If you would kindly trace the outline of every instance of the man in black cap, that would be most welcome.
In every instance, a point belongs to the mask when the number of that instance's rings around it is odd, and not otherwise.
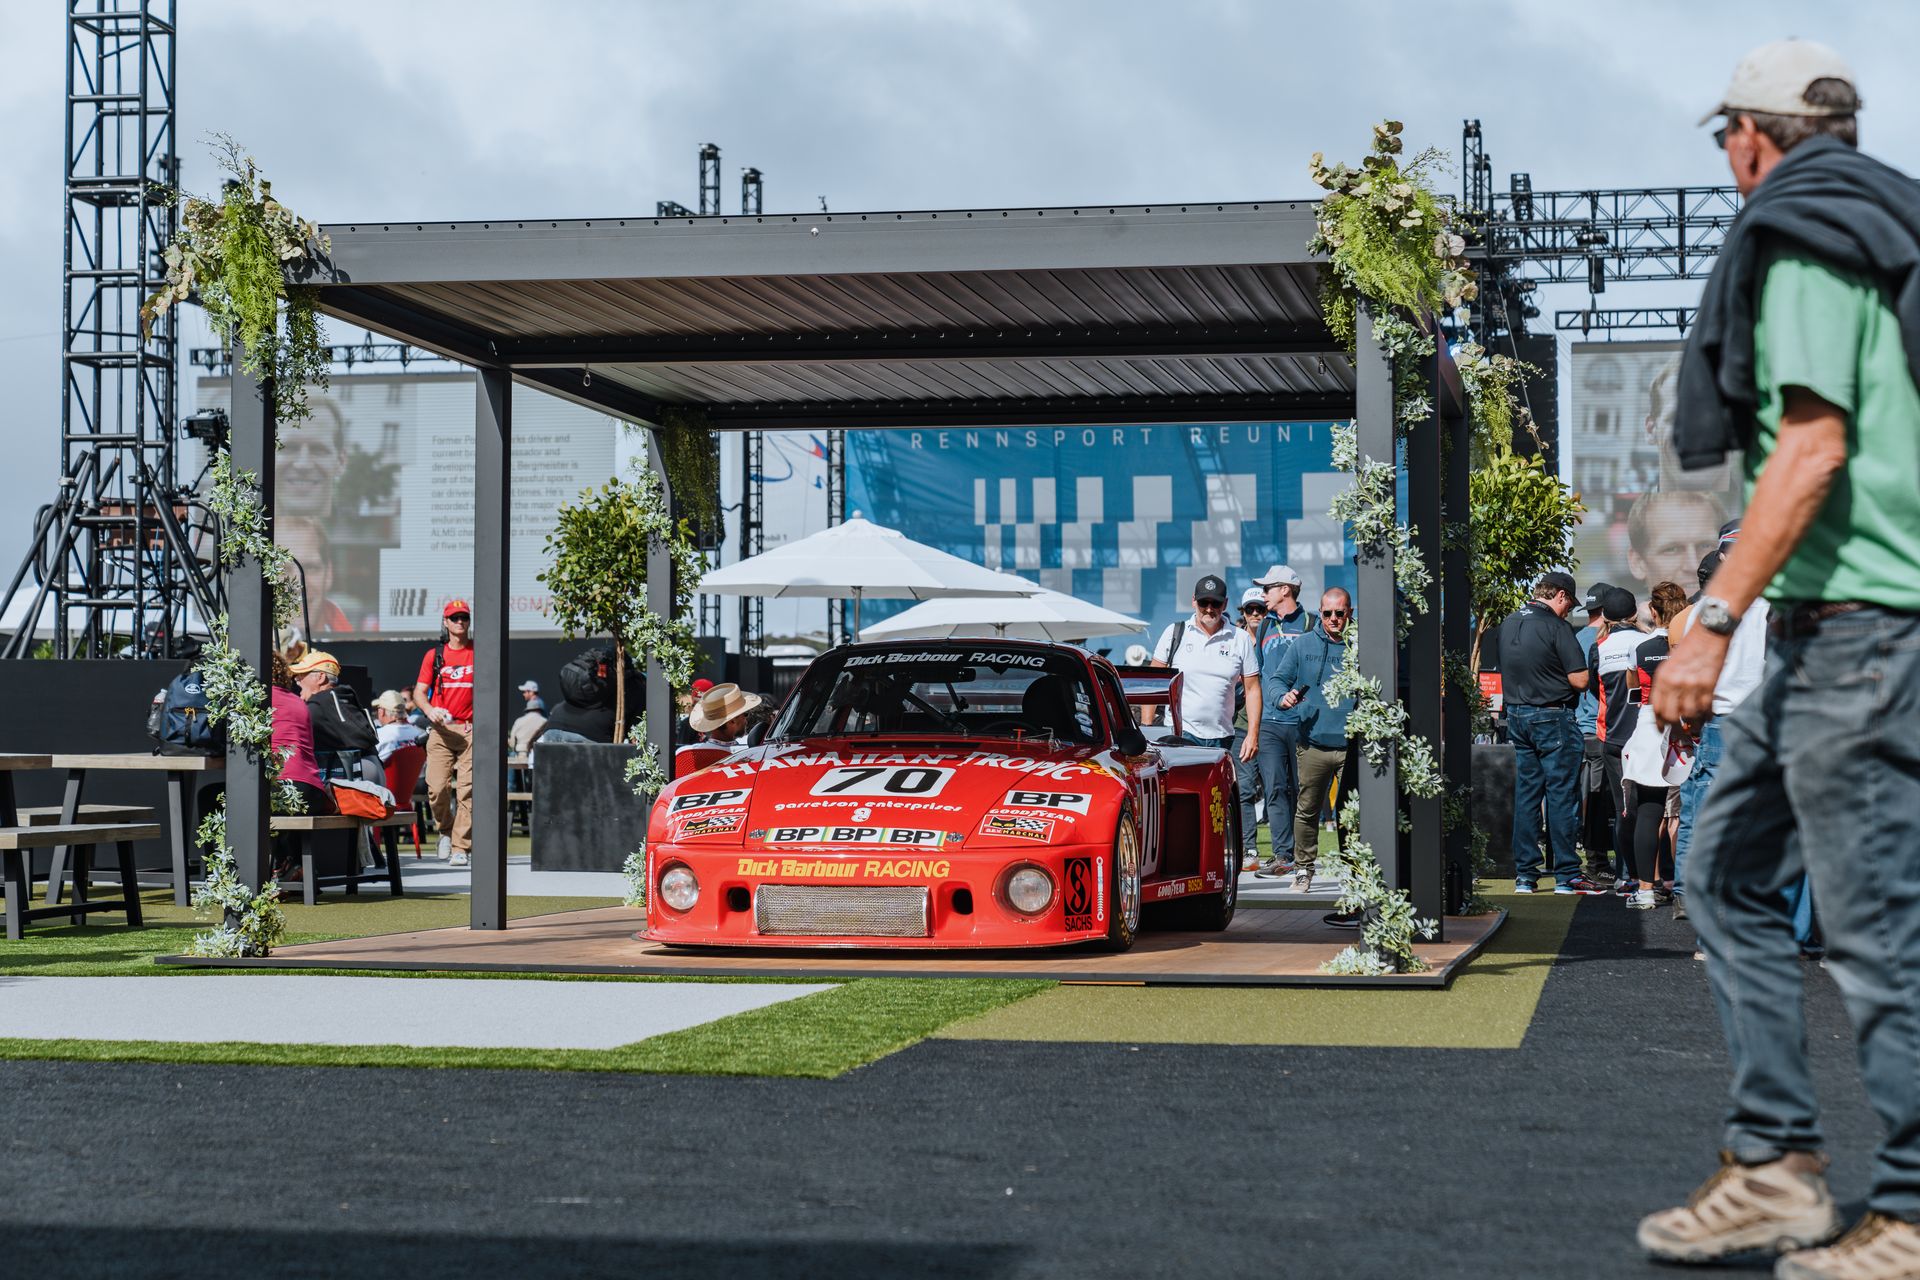
[[[1599,705],[1593,689],[1581,691],[1575,713],[1583,737],[1583,766],[1581,776],[1581,813],[1579,843],[1586,853],[1588,875],[1603,884],[1615,879],[1607,861],[1613,845],[1612,831],[1616,811],[1606,786],[1603,748],[1597,732]],[[1597,582],[1590,586],[1579,607],[1585,612],[1585,624],[1575,635],[1581,652],[1590,659],[1603,621],[1602,602],[1607,593],[1615,589],[1612,584]]]
[[[1153,665],[1176,668],[1183,674],[1180,710],[1183,736],[1190,742],[1226,749],[1238,770],[1241,762],[1255,759],[1260,735],[1261,711],[1259,663],[1250,637],[1243,629],[1226,623],[1227,587],[1221,578],[1209,573],[1198,580],[1193,592],[1193,615],[1166,628],[1154,650]],[[1247,724],[1245,738],[1237,752],[1233,750],[1236,690],[1243,689]],[[1253,832],[1241,832],[1241,838],[1251,845]]]
[[[1574,840],[1579,808],[1579,786],[1584,754],[1575,708],[1579,695],[1588,685],[1587,661],[1566,618],[1575,605],[1576,584],[1568,574],[1552,571],[1539,578],[1532,601],[1501,624],[1499,635],[1502,684],[1509,737],[1515,749],[1516,765],[1512,838],[1517,892],[1532,893],[1541,874],[1540,834],[1542,801],[1545,805],[1547,839],[1556,894],[1589,894],[1603,891],[1581,871]]]

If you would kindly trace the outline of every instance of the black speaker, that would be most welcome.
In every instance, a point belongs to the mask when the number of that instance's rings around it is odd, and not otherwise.
[[[637,752],[628,745],[535,741],[533,799],[531,822],[532,864],[536,870],[591,871],[619,871],[628,854],[643,845],[651,799],[635,796],[625,777],[626,764]]]

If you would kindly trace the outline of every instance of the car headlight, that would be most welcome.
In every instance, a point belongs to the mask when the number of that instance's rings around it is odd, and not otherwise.
[[[691,869],[684,865],[676,863],[664,871],[659,880],[660,897],[668,905],[678,911],[688,911],[697,903],[700,891],[698,881]]]
[[[1042,868],[1027,866],[1015,871],[1006,881],[1006,894],[1008,902],[1014,909],[1024,914],[1035,915],[1045,910],[1053,898],[1054,888],[1052,879]]]

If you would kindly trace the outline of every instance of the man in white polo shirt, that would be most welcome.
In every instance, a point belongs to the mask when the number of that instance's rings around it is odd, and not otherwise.
[[[1221,578],[1210,574],[1199,579],[1193,591],[1193,616],[1166,628],[1154,650],[1153,666],[1172,667],[1182,672],[1181,720],[1183,737],[1192,743],[1226,749],[1238,773],[1241,762],[1255,759],[1259,743],[1261,715],[1259,662],[1249,635],[1226,620],[1227,588]],[[1248,731],[1237,753],[1232,750],[1237,689],[1243,688]],[[1242,838],[1251,840],[1251,833],[1242,833]]]

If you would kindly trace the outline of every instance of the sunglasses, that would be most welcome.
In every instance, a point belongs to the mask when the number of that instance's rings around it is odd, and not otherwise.
[[[1350,616],[1350,611],[1343,609],[1331,609],[1323,610],[1322,616],[1328,618],[1333,618],[1344,619]]]
[[[1222,611],[1225,607],[1225,601],[1215,600],[1200,600],[1195,602],[1197,608],[1204,611]]]
[[[455,613],[447,616],[447,621],[451,622],[466,623],[470,622],[470,615],[466,613]]]

